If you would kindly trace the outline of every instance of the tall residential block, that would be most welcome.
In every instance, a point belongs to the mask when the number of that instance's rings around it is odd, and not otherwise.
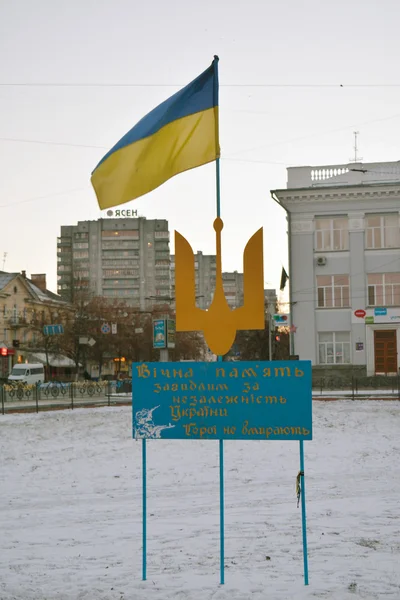
[[[77,294],[83,291],[94,295],[120,299],[143,310],[155,303],[171,297],[170,278],[170,258],[168,221],[164,220],[140,218],[111,218],[92,221],[81,221],[76,225],[62,226],[60,236],[57,242],[57,266],[58,292],[64,300],[73,301]]]

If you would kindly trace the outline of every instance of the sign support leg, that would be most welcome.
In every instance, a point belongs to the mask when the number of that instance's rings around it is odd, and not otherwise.
[[[224,440],[220,439],[219,442],[219,455],[220,477],[220,583],[222,586],[225,582],[224,577],[224,556],[225,552],[224,533]]]
[[[303,440],[300,440],[300,471],[301,493],[301,502],[302,524],[303,557],[304,573],[304,585],[308,585],[309,581],[308,572],[308,559],[307,540],[306,517],[306,504],[305,487],[304,464],[304,444]]]
[[[220,494],[220,583],[222,586],[225,582],[224,573],[224,559],[225,551],[224,528],[224,440],[220,438],[219,443],[219,472]],[[222,362],[222,356],[218,356],[218,362]]]
[[[147,577],[147,493],[146,452],[146,439],[142,439],[142,512],[143,510],[142,519],[142,580],[145,581]]]

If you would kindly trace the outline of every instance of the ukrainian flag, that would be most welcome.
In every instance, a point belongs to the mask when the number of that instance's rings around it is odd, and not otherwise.
[[[177,174],[213,161],[220,156],[218,129],[218,57],[215,57],[211,66],[192,82],[157,107],[143,118],[106,154],[94,170],[91,179],[101,210],[122,204],[137,198],[153,190]]]

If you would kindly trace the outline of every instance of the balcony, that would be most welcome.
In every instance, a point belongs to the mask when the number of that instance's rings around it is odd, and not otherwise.
[[[157,289],[162,289],[163,291],[167,289],[168,290],[170,289],[171,285],[171,284],[169,281],[165,282],[160,281],[156,281],[156,285]]]
[[[155,249],[156,251],[165,252],[169,253],[169,243],[164,241],[165,240],[157,240],[156,238],[155,243]]]
[[[158,268],[162,268],[169,267],[170,261],[167,259],[156,259],[155,262],[155,267]]]
[[[169,240],[170,235],[169,232],[170,231],[155,231],[154,236],[155,240],[164,240],[162,241]]]
[[[61,248],[62,247],[68,247],[70,248],[72,244],[72,242],[70,238],[57,238],[57,247]]]
[[[15,328],[22,327],[26,327],[28,324],[27,320],[25,316],[13,315],[14,316],[9,316],[6,320],[6,322],[10,327]]]

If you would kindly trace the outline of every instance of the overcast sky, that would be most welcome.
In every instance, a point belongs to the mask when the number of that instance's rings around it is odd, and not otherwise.
[[[145,0],[0,0],[0,270],[6,251],[5,271],[47,272],[49,288],[56,291],[56,244],[61,226],[103,216],[90,184],[90,173],[107,150],[144,115],[210,65],[214,54],[219,54],[222,217],[224,221],[223,270],[242,270],[242,252],[247,239],[262,225],[264,229],[266,287],[278,287],[282,265],[287,266],[286,216],[271,200],[269,190],[286,186],[286,166],[347,163],[353,155],[353,130],[358,129],[360,153],[365,162],[399,160],[400,119],[399,24],[400,4],[395,0],[283,1],[257,0]],[[215,214],[215,166],[210,165],[177,176],[159,189],[120,208],[136,208],[143,217],[169,219],[170,230],[178,229],[198,251],[216,253],[212,225]]]

